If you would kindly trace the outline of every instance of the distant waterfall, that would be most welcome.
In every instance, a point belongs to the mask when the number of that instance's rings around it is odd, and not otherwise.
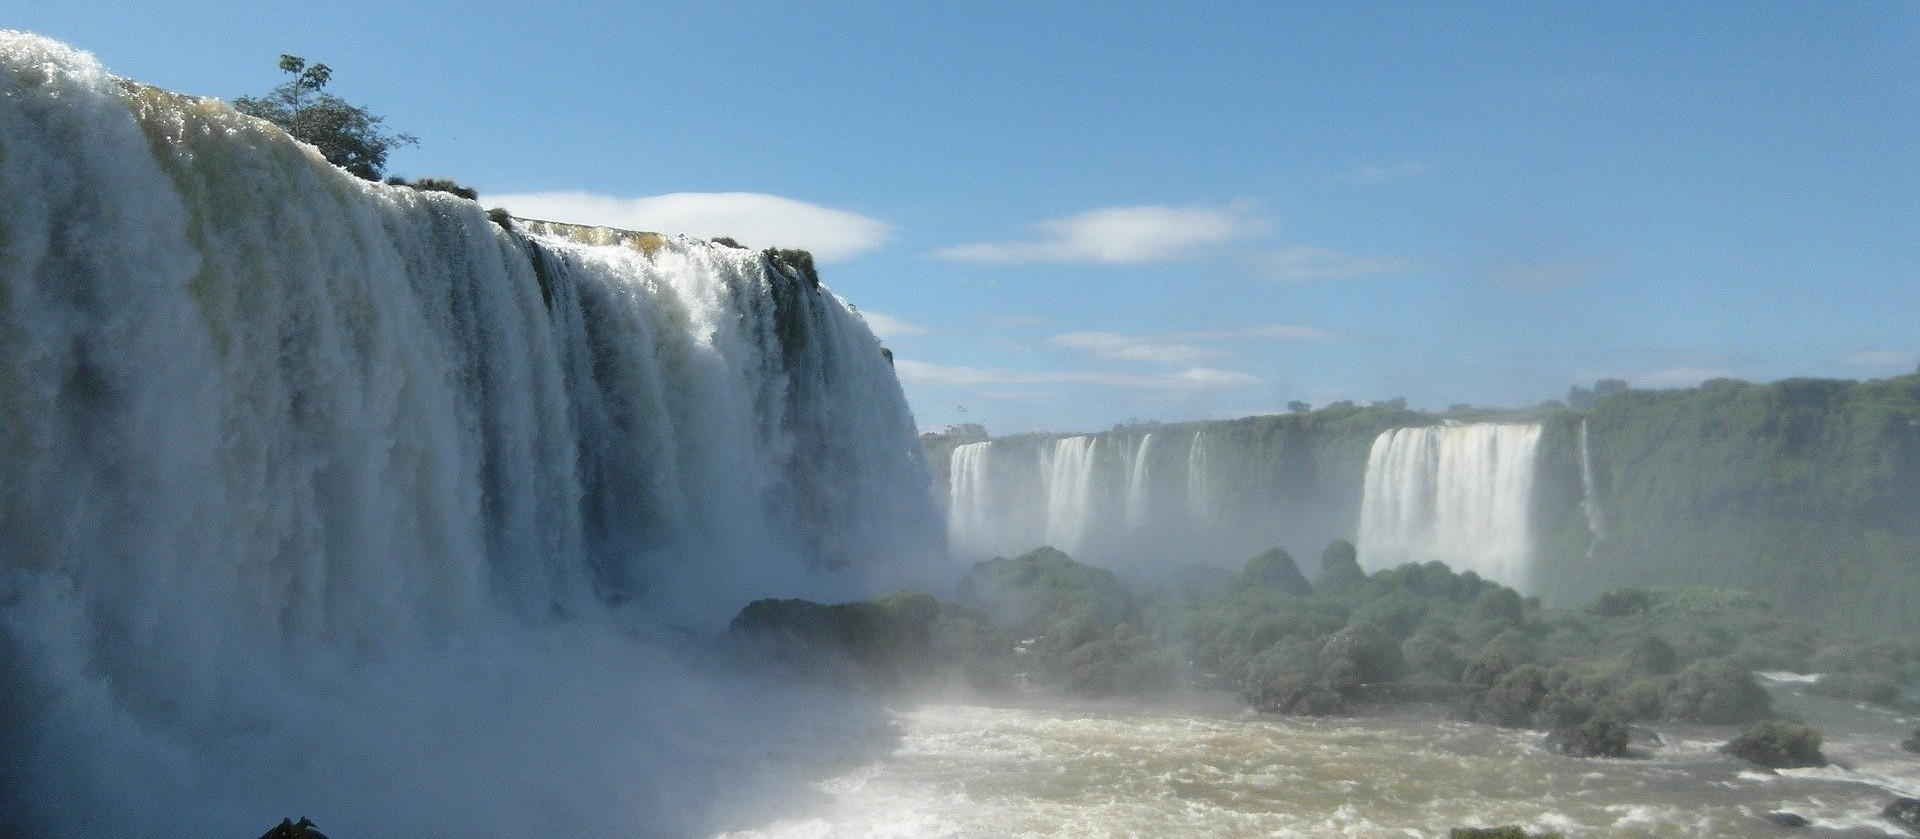
[[[950,550],[954,555],[969,556],[992,550],[991,537],[996,525],[993,486],[989,471],[993,443],[986,441],[961,445],[952,450],[949,468],[949,530]]]
[[[1589,556],[1605,535],[1605,518],[1599,502],[1592,456],[1588,419],[1583,418],[1580,427],[1579,439],[1580,453],[1580,475],[1582,487],[1581,506],[1591,539],[1588,548]]]
[[[1061,439],[1055,443],[1047,458],[1046,505],[1047,514],[1046,543],[1070,554],[1080,553],[1088,534],[1093,501],[1095,457],[1098,445],[1098,439],[1089,435]]]
[[[1458,570],[1472,570],[1484,577],[1525,590],[1529,582],[1532,542],[1529,517],[1541,426],[1532,424],[1480,424],[1396,429],[1380,434],[1370,449],[1365,479],[1358,546],[1362,563],[1373,570],[1409,561],[1439,560]]]
[[[728,711],[747,702],[681,658],[669,622],[716,628],[750,598],[858,598],[915,580],[939,551],[940,527],[910,413],[876,337],[818,278],[771,255],[671,236],[613,236],[609,245],[493,223],[475,202],[354,179],[275,127],[222,105],[113,79],[91,57],[34,36],[0,31],[0,709],[0,836],[255,835],[283,815],[310,812],[334,835],[691,835],[702,817],[689,799],[723,776],[728,753],[757,754],[773,716]]]
[[[1127,527],[1130,532],[1138,531],[1146,525],[1148,509],[1148,495],[1150,471],[1150,454],[1154,437],[1151,431],[1142,437],[1131,461],[1128,473],[1127,509]]]
[[[1187,461],[1186,482],[1187,498],[1192,517],[1198,521],[1210,521],[1213,517],[1213,501],[1210,483],[1210,463],[1205,430],[1195,431],[1190,441]]]

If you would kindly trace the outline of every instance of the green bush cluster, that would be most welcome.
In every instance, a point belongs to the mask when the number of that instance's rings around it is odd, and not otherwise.
[[[1021,684],[1097,698],[1190,686],[1235,690],[1259,710],[1304,715],[1340,714],[1373,704],[1415,700],[1448,701],[1465,720],[1549,731],[1548,746],[1577,757],[1627,755],[1634,721],[1663,719],[1742,725],[1773,717],[1772,699],[1751,674],[1756,669],[1830,668],[1829,689],[1877,696],[1915,670],[1920,648],[1914,641],[1852,640],[1777,612],[1744,592],[1698,587],[1628,589],[1605,593],[1581,608],[1551,609],[1508,588],[1438,563],[1410,564],[1369,573],[1359,567],[1351,543],[1329,545],[1311,582],[1288,553],[1275,548],[1252,558],[1237,572],[1193,567],[1139,591],[1115,575],[1050,548],[977,564],[963,580],[957,604],[912,594],[832,607],[798,601],[759,601],[741,613],[729,635],[754,638],[774,659],[802,670],[890,685],[936,678],[990,690]]]

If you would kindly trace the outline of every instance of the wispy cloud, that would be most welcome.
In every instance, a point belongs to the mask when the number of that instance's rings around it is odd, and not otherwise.
[[[819,261],[832,262],[883,246],[893,229],[885,222],[858,214],[774,195],[755,193],[678,193],[636,198],[625,198],[578,191],[489,195],[487,201],[521,217],[704,237],[728,236],[751,247],[777,246],[808,249]]]
[[[1266,222],[1251,215],[1247,207],[1237,204],[1220,207],[1151,205],[1095,209],[1072,216],[1042,221],[1032,226],[1039,236],[1023,241],[964,244],[935,250],[935,255],[955,261],[1000,264],[1037,263],[1081,263],[1134,264],[1179,259],[1267,228]]]
[[[1222,349],[1175,342],[1162,339],[1102,332],[1077,332],[1057,335],[1047,340],[1050,345],[1083,353],[1097,360],[1139,362],[1162,364],[1190,364],[1223,357],[1229,354]]]
[[[1304,245],[1296,245],[1265,257],[1265,272],[1268,277],[1285,282],[1305,282],[1347,279],[1398,274],[1412,270],[1416,265],[1410,260],[1392,256],[1350,253],[1326,248]]]
[[[1920,354],[1909,352],[1878,348],[1861,350],[1845,356],[1840,363],[1846,366],[1878,370],[1895,370],[1910,371],[1920,366]]]
[[[1233,355],[1231,350],[1210,344],[1255,340],[1302,342],[1338,341],[1343,337],[1332,331],[1311,327],[1275,324],[1220,331],[1205,331],[1148,335],[1130,335],[1107,332],[1078,332],[1058,334],[1047,340],[1050,345],[1078,352],[1098,361],[1131,362],[1171,365],[1200,363]]]
[[[1408,160],[1389,163],[1377,163],[1365,165],[1354,171],[1343,174],[1339,179],[1358,183],[1375,184],[1414,177],[1431,171],[1431,167],[1423,163]]]
[[[929,334],[933,332],[932,328],[911,322],[886,314],[870,310],[860,310],[860,314],[875,335],[884,339]]]
[[[900,358],[895,364],[896,373],[906,383],[924,385],[992,386],[996,387],[1077,384],[1127,389],[1172,390],[1190,391],[1235,389],[1263,385],[1265,380],[1240,371],[1195,367],[1173,373],[1150,375],[1124,374],[1082,371],[1026,371],[941,365]]]

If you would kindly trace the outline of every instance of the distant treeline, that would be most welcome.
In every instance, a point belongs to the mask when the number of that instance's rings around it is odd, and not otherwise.
[[[1792,379],[1766,384],[1714,379],[1695,389],[1619,392],[1596,399],[1587,416],[1603,536],[1595,544],[1560,517],[1542,549],[1543,594],[1569,601],[1627,585],[1704,584],[1743,587],[1791,614],[1868,629],[1920,632],[1920,438],[1920,374],[1870,381]],[[1564,471],[1570,447],[1577,446],[1577,424],[1561,424],[1554,455]]]

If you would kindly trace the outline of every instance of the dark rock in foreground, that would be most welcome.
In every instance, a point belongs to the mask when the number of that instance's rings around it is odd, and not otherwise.
[[[1724,746],[1723,751],[1772,769],[1818,767],[1829,765],[1821,751],[1822,735],[1818,730],[1806,725],[1779,720],[1767,720],[1755,724]]]
[[[1891,802],[1883,811],[1882,815],[1914,833],[1920,836],[1920,798],[1900,797]]]
[[[1916,728],[1912,736],[1901,742],[1900,747],[1906,751],[1915,752],[1920,752],[1920,728]]]
[[[1763,818],[1777,825],[1796,828],[1809,826],[1811,822],[1803,816],[1789,812],[1774,812],[1765,814]]]

